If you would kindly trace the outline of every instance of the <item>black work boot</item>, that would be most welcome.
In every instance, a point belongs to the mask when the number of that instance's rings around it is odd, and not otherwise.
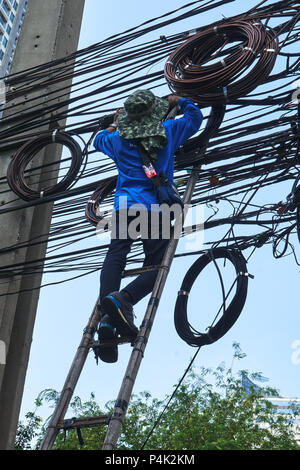
[[[98,331],[98,338],[100,345],[105,342],[113,340],[117,338],[117,334],[115,326],[113,325],[109,316],[104,314],[101,319],[99,324]],[[112,363],[117,362],[118,358],[118,347],[117,345],[118,344],[104,347],[97,347],[97,354],[101,360],[108,363]]]
[[[104,297],[101,303],[101,309],[105,314],[109,316],[112,322],[115,326],[119,334],[123,336],[127,336],[133,338],[137,337],[138,329],[134,324],[133,305],[127,299],[126,294],[116,291],[118,292],[112,292],[109,296]]]

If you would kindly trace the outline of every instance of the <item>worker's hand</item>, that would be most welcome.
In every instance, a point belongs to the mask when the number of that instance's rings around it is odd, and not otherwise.
[[[117,125],[117,120],[119,113],[120,112],[122,108],[118,108],[114,116],[114,118],[113,123]]]
[[[116,131],[117,127],[118,127],[117,120],[119,113],[121,109],[120,107],[116,112],[114,116],[113,122],[110,126],[109,125],[107,129],[109,132],[113,132]]]
[[[182,97],[177,95],[169,95],[167,98],[171,107],[172,107],[176,106],[178,102]]]

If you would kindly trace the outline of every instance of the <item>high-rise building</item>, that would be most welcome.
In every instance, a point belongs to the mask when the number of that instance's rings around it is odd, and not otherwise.
[[[28,0],[0,0],[0,77],[3,77],[9,73],[19,36],[27,6]]]
[[[297,441],[300,443],[300,416],[297,415],[293,416],[293,413],[296,409],[299,414],[300,406],[300,398],[270,397],[264,399],[271,402],[276,408],[276,412],[277,416],[284,416],[290,418],[293,428],[294,433]]]
[[[268,401],[275,407],[276,415],[277,417],[284,416],[291,419],[290,420],[296,440],[300,443],[300,415],[297,414],[300,413],[300,398],[273,397],[267,397],[262,399]],[[245,372],[242,375],[242,385],[245,393],[248,394],[252,392],[257,392],[260,390],[260,386],[256,385],[249,378]],[[262,382],[268,380],[263,378]],[[260,423],[261,427],[265,424]]]

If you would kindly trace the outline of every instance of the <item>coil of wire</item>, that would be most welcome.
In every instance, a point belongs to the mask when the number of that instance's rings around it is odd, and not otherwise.
[[[202,105],[223,104],[229,103],[248,94],[267,79],[274,66],[279,48],[277,36],[271,28],[267,28],[257,19],[251,18],[222,24],[212,27],[193,35],[175,50],[169,57],[165,64],[164,73],[169,86],[172,91],[180,95],[185,96]]]
[[[91,224],[96,227],[101,220],[103,223],[104,216],[104,212],[101,211],[101,204],[108,195],[113,192],[116,187],[117,177],[111,177],[102,181],[94,192],[90,197],[86,205],[85,209],[85,213],[86,217]]]
[[[225,335],[238,319],[244,306],[246,300],[248,285],[248,278],[249,274],[247,272],[246,261],[240,251],[219,247],[210,250],[196,260],[187,272],[182,283],[177,299],[175,307],[174,316],[175,327],[178,334],[186,343],[193,347],[197,347],[213,343]],[[191,326],[188,320],[187,307],[189,294],[197,278],[207,265],[219,258],[228,259],[234,266],[236,273],[236,290],[233,298],[221,317],[215,325],[209,327],[207,333],[196,332]]]
[[[7,172],[7,181],[12,191],[25,201],[30,201],[49,196],[61,193],[69,188],[75,181],[80,169],[83,159],[83,154],[79,145],[71,136],[63,132],[55,132],[53,133],[46,133],[28,141],[19,149],[13,157],[9,165]],[[39,152],[49,145],[54,143],[61,144],[69,149],[71,157],[71,163],[69,168],[65,175],[56,184],[43,188],[33,189],[27,184],[26,177],[31,173],[27,169]],[[39,170],[39,167],[30,170]]]

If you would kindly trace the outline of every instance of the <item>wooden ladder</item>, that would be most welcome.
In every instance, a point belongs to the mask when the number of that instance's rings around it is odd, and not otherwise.
[[[116,447],[134,385],[154,320],[167,278],[176,250],[184,221],[187,212],[185,209],[182,216],[177,218],[162,263],[159,267],[155,266],[146,269],[157,269],[158,272],[155,283],[140,330],[133,344],[133,348],[115,405],[113,413],[110,417],[104,416],[85,418],[74,418],[70,421],[64,419],[66,413],[89,351],[94,346],[93,340],[99,320],[99,313],[97,307],[98,299],[91,315],[72,363],[59,399],[40,446],[40,450],[50,450],[53,446],[57,435],[60,430],[106,424],[108,426],[105,440],[103,446],[103,450],[112,450]],[[183,200],[185,208],[189,208],[193,192],[198,178],[199,168],[194,167],[189,176],[187,183]],[[97,346],[104,347],[133,341],[129,338],[120,338]],[[129,270],[124,272],[124,276],[135,275],[143,272],[143,268],[136,270]]]

